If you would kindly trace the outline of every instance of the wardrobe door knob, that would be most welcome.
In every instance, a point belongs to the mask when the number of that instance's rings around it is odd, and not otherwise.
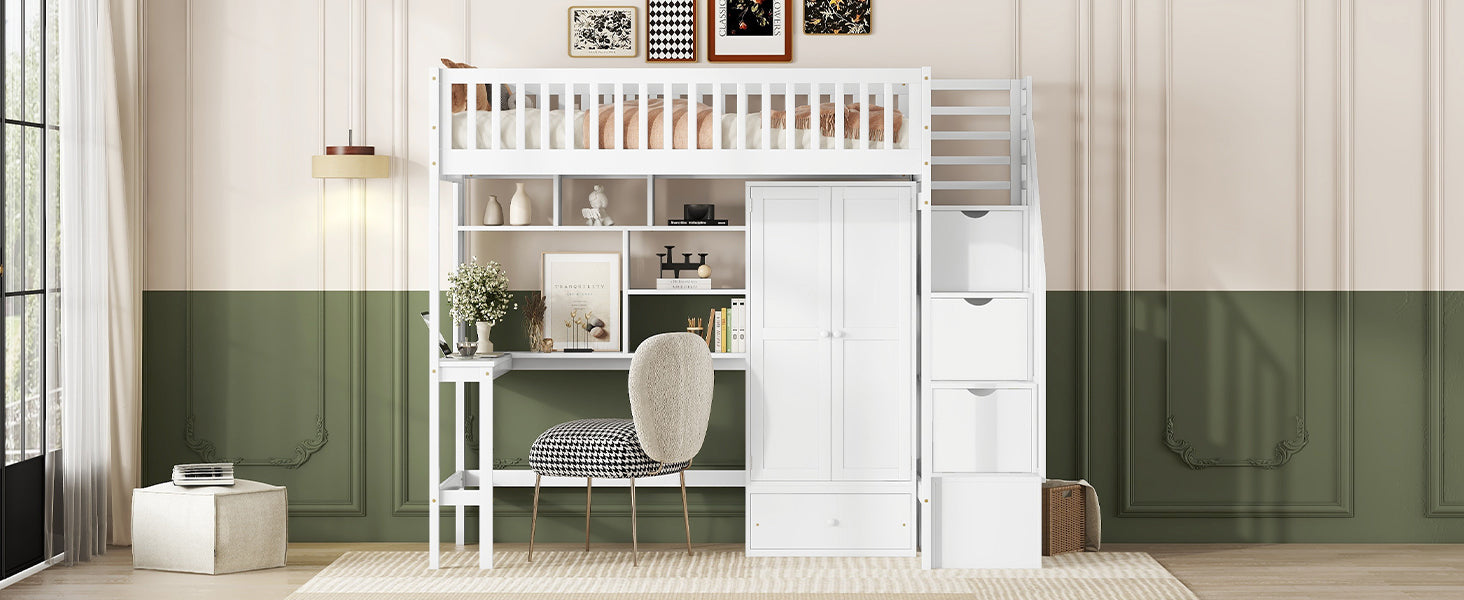
[[[819,333],[819,337],[822,338],[826,338],[830,337],[830,332],[825,330],[820,330]]]
[[[838,330],[833,333],[833,337],[838,338],[842,338],[845,336],[845,332],[842,330]]]
[[[827,521],[827,525],[831,527],[839,526],[839,522],[837,518],[832,518]]]

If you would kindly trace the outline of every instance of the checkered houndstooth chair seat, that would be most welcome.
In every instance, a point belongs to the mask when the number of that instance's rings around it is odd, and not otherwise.
[[[691,461],[663,464],[651,458],[642,447],[632,419],[597,418],[571,421],[554,426],[544,432],[532,443],[529,455],[529,462],[532,469],[542,475],[596,478],[636,478],[676,473],[685,469]]]

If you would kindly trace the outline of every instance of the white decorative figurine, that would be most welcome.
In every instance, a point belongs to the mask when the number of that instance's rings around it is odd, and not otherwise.
[[[601,185],[595,185],[588,198],[590,208],[582,209],[582,214],[588,226],[610,226],[614,224],[613,219],[609,216],[607,207],[608,199]]]

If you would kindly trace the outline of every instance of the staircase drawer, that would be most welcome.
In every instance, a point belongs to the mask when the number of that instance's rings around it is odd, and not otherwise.
[[[1022,388],[1000,389],[935,389],[932,395],[932,471],[938,473],[987,473],[994,472],[1023,473],[1035,471],[1035,428],[1036,416],[1034,390]]]
[[[1021,381],[1030,379],[1030,302],[1025,298],[933,299],[931,320],[932,342],[932,378],[942,380]]]
[[[1023,291],[1027,288],[1025,212],[1008,210],[941,210],[931,213],[931,241],[932,289],[937,292],[991,291]]]

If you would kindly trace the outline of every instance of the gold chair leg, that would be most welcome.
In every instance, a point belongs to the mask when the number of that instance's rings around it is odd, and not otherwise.
[[[633,566],[638,566],[638,547],[636,517],[635,484],[635,478],[629,478],[632,525]]]
[[[689,513],[687,505],[687,498],[685,476],[685,470],[681,470],[680,477],[681,495],[683,507],[683,514],[685,526],[688,556],[692,556],[691,538],[689,522]]]
[[[527,561],[532,563],[532,558],[537,517],[537,511],[539,500],[541,474],[537,473],[536,474],[532,513],[531,514],[531,528]],[[485,518],[481,515],[480,518]]]
[[[587,477],[584,480],[584,552],[590,552],[590,488],[594,483],[593,477]]]

